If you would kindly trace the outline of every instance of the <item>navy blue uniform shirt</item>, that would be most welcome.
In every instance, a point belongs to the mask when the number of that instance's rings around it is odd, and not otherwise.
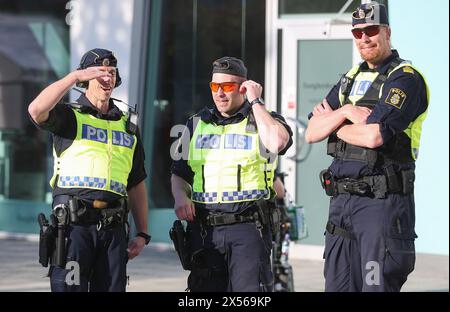
[[[379,123],[381,135],[385,144],[397,134],[406,129],[408,125],[427,109],[428,104],[426,87],[422,76],[410,67],[401,67],[390,74],[383,86],[381,98],[367,119],[367,124]],[[374,172],[370,172],[368,168],[362,162],[338,160],[334,159],[330,169],[336,177],[349,177],[356,178],[367,175],[381,174],[381,168],[375,168]],[[362,63],[360,71],[377,71],[384,74],[387,70],[391,61],[400,56],[396,50],[392,50],[392,54],[378,67],[374,69],[369,69],[366,62]],[[340,80],[331,90],[326,97],[329,104],[335,110],[340,107],[339,94]],[[400,89],[406,96],[400,107],[389,104],[390,91],[395,88]],[[405,165],[410,168],[414,168],[414,163]]]
[[[76,117],[71,107],[66,104],[57,104],[49,113],[49,117],[47,121],[38,126],[30,116],[31,121],[39,128],[51,132],[53,139],[53,146],[57,155],[59,155],[71,145],[76,137],[77,129],[77,124]],[[56,186],[53,191],[53,196],[64,195],[68,195],[75,196],[81,199],[88,200],[100,200],[112,202],[120,198],[120,195],[108,191],[79,188],[60,188]],[[141,139],[139,133],[136,133],[137,142],[133,157],[132,169],[128,177],[127,190],[137,185],[147,177],[144,166],[144,161],[145,157]],[[108,112],[102,115],[90,102],[83,93],[76,102],[82,106],[82,110],[98,118],[108,120],[118,120],[122,117],[122,113],[118,107],[110,99]]]
[[[186,127],[188,131],[184,131],[183,135],[189,135],[189,138],[180,138],[184,142],[190,142],[193,134],[193,117],[200,117],[203,121],[212,122],[218,125],[225,125],[239,123],[248,116],[251,110],[251,107],[247,101],[242,106],[236,113],[229,117],[224,117],[219,113],[215,107],[212,109],[205,108],[195,115],[190,118],[187,122]],[[254,206],[255,201],[248,201],[246,202],[211,204],[202,204],[196,203],[196,208],[201,208],[221,212],[241,212],[246,209]],[[181,158],[180,160],[173,161],[171,170],[172,174],[179,176],[192,186],[194,174],[188,164],[186,159]],[[293,142],[292,139],[292,131],[282,116],[274,112],[270,112],[271,116],[283,125],[288,131],[290,138],[288,143],[284,149],[277,154],[279,155],[284,155]],[[183,151],[185,155],[188,155],[187,151]],[[179,153],[182,153],[180,145]]]

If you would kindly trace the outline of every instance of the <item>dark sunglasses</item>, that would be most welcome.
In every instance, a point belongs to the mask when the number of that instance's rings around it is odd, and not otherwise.
[[[223,91],[224,92],[231,92],[237,89],[240,85],[240,83],[234,82],[224,82],[222,83],[210,82],[210,87],[213,92],[217,92],[219,90],[219,86]]]
[[[362,28],[353,28],[351,31],[355,39],[361,39],[364,32],[368,37],[371,37],[379,34],[380,30],[380,25],[372,25]]]

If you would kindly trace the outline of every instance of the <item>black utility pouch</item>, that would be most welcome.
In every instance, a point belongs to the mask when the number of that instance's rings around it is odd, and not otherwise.
[[[336,195],[336,191],[334,178],[331,172],[327,169],[321,171],[319,176],[321,184],[325,191],[328,196],[332,196]]]
[[[410,194],[414,192],[414,186],[415,176],[415,172],[412,170],[404,170],[406,171],[401,171],[402,180],[403,190],[403,194]]]

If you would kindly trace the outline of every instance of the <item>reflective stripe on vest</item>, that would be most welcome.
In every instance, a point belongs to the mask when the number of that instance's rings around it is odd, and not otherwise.
[[[124,116],[119,120],[115,121],[99,119],[89,114],[83,114],[73,108],[77,123],[77,134],[72,144],[58,157],[54,149],[54,173],[49,185],[53,187],[56,185],[61,188],[85,188],[90,189],[103,190],[118,194],[125,197],[128,177],[132,167],[133,156],[137,141],[136,136],[130,134],[126,132],[126,117]]]
[[[268,199],[273,193],[272,189],[277,157],[273,157],[273,161],[269,163],[268,158],[261,155],[260,150],[259,136],[257,132],[246,131],[247,117],[241,122],[234,124],[219,126],[199,120],[195,128],[190,143],[188,164],[194,173],[192,201],[202,203],[219,203],[252,201],[262,198]]]
[[[265,197],[269,194],[267,190],[249,190],[247,191],[241,191],[223,192],[221,196],[221,202],[232,202],[252,200],[256,200],[260,198]],[[218,202],[217,192],[204,192],[206,193],[198,192],[193,192],[192,197],[193,201],[198,202],[211,203]]]

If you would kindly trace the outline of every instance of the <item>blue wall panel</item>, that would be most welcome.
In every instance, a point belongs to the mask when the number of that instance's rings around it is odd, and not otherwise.
[[[401,57],[412,61],[425,76],[429,84],[431,97],[428,116],[423,125],[420,154],[417,164],[415,192],[416,196],[416,231],[419,237],[416,242],[416,248],[418,252],[442,254],[449,255],[449,196],[448,185],[449,163],[449,35],[449,2],[445,0],[413,1],[401,0],[389,1],[390,22],[392,30],[392,43],[394,48],[398,49]]]

